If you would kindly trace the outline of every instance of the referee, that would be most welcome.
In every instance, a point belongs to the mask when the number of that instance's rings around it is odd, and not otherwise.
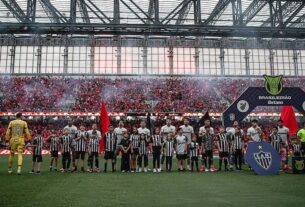
[[[303,124],[303,128],[298,131],[297,136],[300,140],[301,142],[301,151],[303,156],[305,152],[305,121]]]

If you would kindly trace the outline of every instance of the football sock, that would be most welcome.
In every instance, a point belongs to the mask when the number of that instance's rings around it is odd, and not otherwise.
[[[222,159],[220,157],[219,162],[219,168],[221,171],[222,167]]]
[[[19,175],[21,172],[21,167],[22,166],[18,165],[17,172]]]
[[[97,159],[96,158],[95,163],[96,167],[99,168],[99,160]]]
[[[204,162],[205,169],[206,167],[207,169],[207,159],[204,159],[203,163]]]
[[[8,164],[8,168],[12,168],[14,156],[14,153],[11,153],[9,157]]]
[[[228,160],[226,159],[224,159],[225,170],[226,169],[227,169],[228,164]]]
[[[18,166],[22,166],[23,160],[23,159],[22,155],[23,151],[21,152],[19,149],[18,152]]]

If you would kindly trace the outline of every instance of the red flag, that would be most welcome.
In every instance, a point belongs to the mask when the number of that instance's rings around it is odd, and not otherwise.
[[[294,111],[292,107],[293,106],[283,106],[282,108],[281,117],[282,122],[283,120],[283,125],[289,128],[289,134],[292,135],[296,134],[298,130],[298,125],[296,120]]]
[[[110,126],[110,121],[107,110],[106,109],[104,101],[102,100],[100,111],[100,122],[101,126],[102,138],[100,142],[100,152],[104,151],[104,136],[105,134],[108,130],[109,124]]]

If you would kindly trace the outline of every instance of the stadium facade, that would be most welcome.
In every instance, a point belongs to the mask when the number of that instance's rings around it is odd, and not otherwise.
[[[87,75],[96,76],[100,75],[121,76],[145,75],[170,76],[259,76],[263,74],[275,75],[280,74],[292,77],[305,76],[305,16],[304,1],[297,0],[275,1],[256,0],[252,1],[238,0],[214,0],[210,1],[194,0],[153,0],[147,1],[137,0],[0,0],[0,74],[5,75]]]

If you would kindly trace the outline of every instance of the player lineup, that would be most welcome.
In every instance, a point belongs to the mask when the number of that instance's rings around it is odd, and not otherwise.
[[[303,141],[305,134],[305,125],[297,134],[297,138],[289,139],[289,129],[283,125],[283,121],[279,120],[272,127],[272,131],[267,140],[263,138],[261,129],[254,118],[251,122],[251,126],[244,132],[237,121],[230,127],[219,126],[216,131],[211,125],[211,121],[208,117],[196,133],[189,119],[185,117],[181,126],[177,127],[173,125],[172,120],[168,118],[165,125],[151,130],[146,127],[146,121],[142,120],[139,127],[133,127],[129,132],[124,126],[124,121],[119,121],[117,126],[109,125],[107,133],[103,134],[98,130],[98,126],[95,122],[89,128],[82,124],[78,127],[73,124],[73,120],[69,119],[67,124],[60,133],[54,132],[44,141],[41,130],[37,130],[31,140],[27,123],[22,120],[22,113],[16,113],[16,119],[10,122],[6,132],[5,139],[10,150],[8,166],[8,173],[13,173],[13,160],[16,152],[18,157],[17,166],[17,175],[22,174],[22,154],[25,148],[32,150],[32,169],[30,173],[40,174],[45,169],[41,169],[42,157],[42,149],[48,146],[51,156],[49,171],[72,172],[113,172],[117,171],[126,172],[150,172],[159,173],[163,171],[170,172],[175,170],[182,171],[212,172],[219,171],[241,171],[245,162],[244,157],[248,143],[265,141],[270,143],[273,148],[281,157],[281,170],[289,170],[288,162],[289,148],[293,152],[292,156],[299,157],[304,155]],[[103,153],[103,166],[100,166],[100,153],[102,149]],[[218,156],[218,169],[214,164],[214,156]],[[177,167],[173,162],[173,158],[177,159]],[[149,164],[152,160],[152,169],[149,168]],[[61,162],[58,160],[61,155]]]

